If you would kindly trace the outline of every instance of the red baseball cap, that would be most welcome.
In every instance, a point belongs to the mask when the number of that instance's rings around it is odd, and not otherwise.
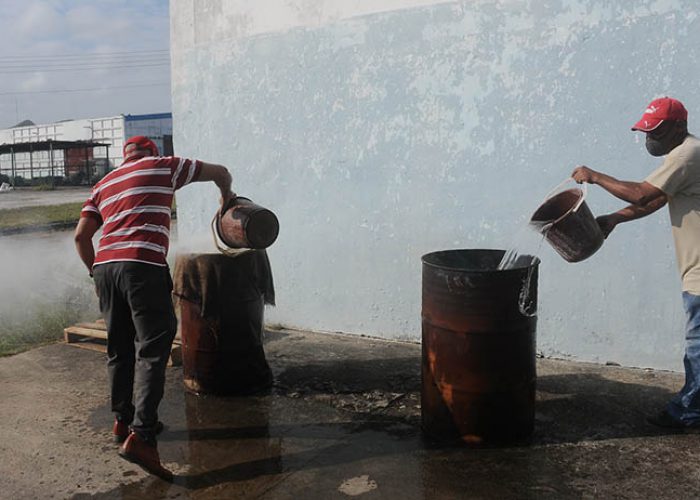
[[[666,120],[675,121],[686,121],[688,113],[683,104],[678,100],[668,97],[663,97],[654,100],[648,105],[642,117],[632,128],[633,131],[641,131],[648,132],[654,130]]]
[[[134,156],[133,152],[127,157],[126,151],[127,147],[131,144],[135,144],[141,149],[146,149],[150,151],[152,156],[158,156],[159,153],[157,145],[149,138],[145,136],[132,136],[124,143],[123,150],[123,154],[125,159],[130,158]]]

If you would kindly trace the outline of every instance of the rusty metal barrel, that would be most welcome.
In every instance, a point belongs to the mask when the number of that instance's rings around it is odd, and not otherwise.
[[[531,434],[534,424],[536,374],[535,359],[538,258],[521,255],[513,269],[496,270],[505,252],[501,250],[446,250],[423,255],[422,290],[422,371],[421,410],[423,432],[438,441],[473,445],[512,443],[523,439]]]
[[[269,388],[272,383],[272,373],[266,359],[263,346],[264,314],[264,304],[274,304],[274,289],[269,261],[265,251],[251,251],[234,257],[217,254],[181,254],[177,256],[174,274],[174,291],[182,348],[183,384],[188,391],[198,394],[233,395],[251,394]]]

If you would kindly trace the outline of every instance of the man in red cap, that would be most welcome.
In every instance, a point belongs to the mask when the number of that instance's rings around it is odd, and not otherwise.
[[[652,156],[665,156],[664,162],[642,182],[621,181],[585,166],[578,166],[571,175],[576,181],[596,184],[618,198],[632,204],[625,208],[597,219],[606,237],[618,224],[649,215],[668,203],[678,266],[682,279],[683,301],[687,315],[686,338],[686,350],[684,358],[685,376],[685,385],[658,415],[648,418],[649,422],[659,426],[679,429],[700,428],[700,140],[687,132],[687,111],[681,102],[668,96],[651,101],[640,120],[631,129],[646,133],[646,148]]]
[[[114,442],[123,443],[118,454],[169,481],[173,475],[161,465],[155,436],[163,429],[156,413],[164,391],[165,371],[177,325],[171,297],[172,283],[166,260],[169,244],[171,209],[174,192],[191,182],[212,181],[219,187],[223,205],[232,197],[230,172],[224,166],[176,157],[160,157],[155,143],[143,135],[128,138],[123,148],[124,162],[95,185],[89,198],[84,205],[75,233],[75,242],[78,253],[94,280],[108,334],[107,346],[112,410],[115,415]],[[95,255],[92,238],[101,226],[102,230],[98,250]]]

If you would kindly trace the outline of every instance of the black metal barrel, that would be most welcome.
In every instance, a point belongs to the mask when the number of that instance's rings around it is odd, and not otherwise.
[[[530,435],[533,429],[536,379],[535,352],[538,259],[522,255],[511,270],[496,270],[505,252],[501,250],[448,250],[423,255],[422,304],[422,377],[421,406],[423,431],[428,435],[441,441],[475,444],[506,443],[520,440]]]

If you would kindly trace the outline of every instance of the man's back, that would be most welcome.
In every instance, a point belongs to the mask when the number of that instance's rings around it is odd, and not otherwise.
[[[165,266],[169,242],[170,213],[174,191],[196,179],[200,166],[198,162],[175,157],[144,157],[124,164],[108,174],[95,185],[91,196],[83,207],[83,215],[97,218],[103,227],[94,265],[118,261],[133,261]]]

